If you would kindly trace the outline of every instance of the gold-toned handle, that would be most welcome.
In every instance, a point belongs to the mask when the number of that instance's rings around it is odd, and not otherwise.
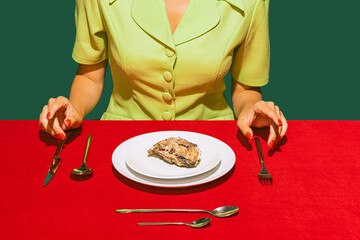
[[[188,225],[187,223],[173,222],[156,222],[152,223],[136,223],[139,225]]]
[[[115,212],[120,213],[144,213],[161,212],[209,212],[205,210],[189,209],[117,209],[119,210],[115,210]]]
[[[86,148],[85,147],[85,152],[83,160],[83,164],[84,166],[86,165],[86,161],[90,146],[91,145],[92,135],[89,135],[87,139]]]
[[[60,141],[55,152],[54,157],[56,156],[60,156],[61,151],[64,145],[72,133],[72,131],[68,131],[67,130],[65,139]]]
[[[264,159],[262,151],[261,144],[259,138],[256,137],[255,140],[256,145],[259,158],[262,164],[264,161]]]

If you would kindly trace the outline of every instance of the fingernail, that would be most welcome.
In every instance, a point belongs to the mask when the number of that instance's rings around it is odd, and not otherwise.
[[[61,140],[63,140],[65,139],[65,135],[61,133],[59,134],[58,135]]]
[[[279,127],[280,126],[282,126],[283,125],[281,120],[278,120]]]
[[[251,134],[252,133],[248,132],[246,134],[247,139],[250,140],[251,140]]]
[[[271,140],[269,144],[269,148],[272,150],[274,146],[275,141],[273,140]]]
[[[70,126],[71,124],[71,120],[70,119],[66,119],[65,121],[67,126]]]
[[[60,138],[59,134],[54,135],[55,138],[60,139]]]
[[[47,119],[50,119],[50,111],[46,116]]]

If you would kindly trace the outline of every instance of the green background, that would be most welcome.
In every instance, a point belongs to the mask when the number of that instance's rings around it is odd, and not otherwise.
[[[270,6],[271,71],[269,84],[263,88],[264,100],[271,100],[281,107],[288,120],[311,120],[315,119],[344,120],[360,120],[358,93],[360,78],[358,74],[360,66],[360,33],[358,10],[360,6],[360,2],[347,0],[341,1],[290,1],[272,0]],[[0,12],[1,34],[0,40],[1,48],[1,83],[0,91],[1,111],[0,120],[24,119],[29,120],[38,119],[40,112],[50,97],[68,96],[77,65],[71,58],[75,35],[74,15],[75,1],[26,1],[3,1]],[[103,96],[97,106],[85,119],[98,119],[106,109],[112,88],[111,74],[108,70]],[[225,93],[228,98],[230,89]]]

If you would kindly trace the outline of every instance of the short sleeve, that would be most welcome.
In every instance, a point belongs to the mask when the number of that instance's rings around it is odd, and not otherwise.
[[[97,0],[76,0],[75,18],[76,28],[76,37],[74,46],[72,54],[73,59],[77,62],[81,64],[95,64],[107,59],[107,36],[102,19],[100,9]]]
[[[249,15],[252,14],[248,31],[244,41],[241,45],[234,49],[233,60],[232,65],[230,69],[230,73],[233,79],[239,82],[249,86],[259,87],[267,84],[269,80],[270,52],[268,18],[269,6],[269,0],[257,0],[253,8],[249,10]]]

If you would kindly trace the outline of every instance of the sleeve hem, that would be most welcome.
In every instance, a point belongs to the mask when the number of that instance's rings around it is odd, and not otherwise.
[[[241,78],[239,79],[235,79],[236,81],[248,86],[257,87],[261,87],[267,85],[269,81],[269,78],[259,79],[256,80],[252,79]]]
[[[72,56],[73,60],[78,63],[81,64],[90,65],[99,63],[107,59],[107,56],[104,56],[98,59],[92,59],[84,58],[78,55],[74,52],[73,51]]]

